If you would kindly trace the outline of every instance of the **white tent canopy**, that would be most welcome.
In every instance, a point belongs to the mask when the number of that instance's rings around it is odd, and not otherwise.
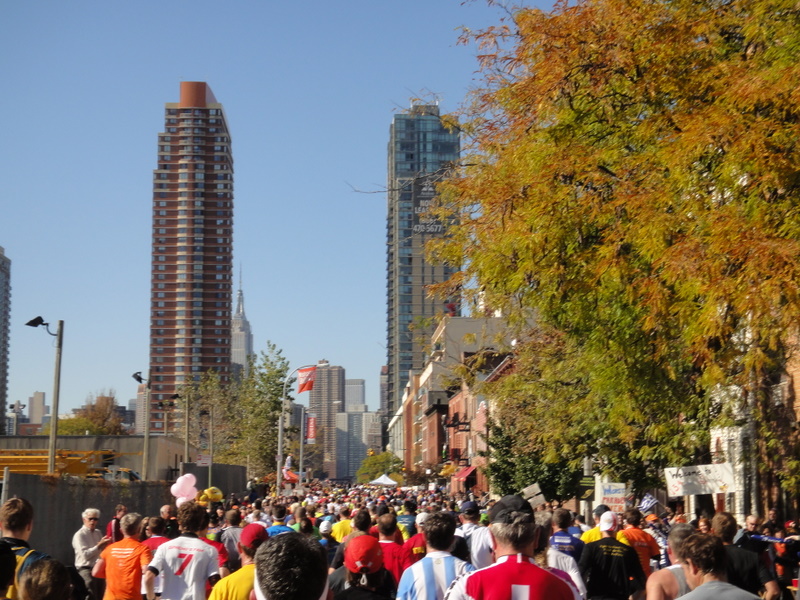
[[[394,486],[398,484],[385,473],[378,478],[370,482],[371,486],[372,485]]]

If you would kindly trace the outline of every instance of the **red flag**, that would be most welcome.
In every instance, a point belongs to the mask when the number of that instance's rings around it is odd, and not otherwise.
[[[298,387],[297,394],[307,391],[311,391],[315,380],[316,370],[316,366],[310,367],[298,370]]]

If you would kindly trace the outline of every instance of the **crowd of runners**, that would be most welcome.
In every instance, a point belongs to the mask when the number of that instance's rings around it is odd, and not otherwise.
[[[728,512],[686,523],[686,517],[630,509],[619,515],[601,504],[594,508],[591,525],[567,509],[552,505],[534,506],[521,496],[511,495],[495,500],[470,496],[448,497],[442,492],[367,487],[343,489],[317,488],[300,497],[260,498],[255,490],[212,505],[191,501],[162,507],[159,515],[146,516],[120,503],[111,518],[88,506],[80,516],[83,525],[73,535],[74,564],[64,564],[48,556],[46,548],[30,549],[28,541],[36,519],[29,501],[14,497],[0,507],[0,598],[34,600],[348,600],[641,600],[701,599],[794,598],[798,557],[792,522],[779,525],[773,511],[765,524],[752,514],[741,529]]]

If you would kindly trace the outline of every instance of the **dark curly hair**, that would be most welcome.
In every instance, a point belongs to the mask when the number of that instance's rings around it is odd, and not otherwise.
[[[327,581],[328,564],[325,550],[315,539],[299,533],[287,532],[270,538],[261,544],[255,556],[255,563],[257,583],[264,594],[269,600],[314,600],[320,597]]]

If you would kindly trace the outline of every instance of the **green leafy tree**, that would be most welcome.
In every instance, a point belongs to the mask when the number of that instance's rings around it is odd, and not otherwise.
[[[185,412],[188,403],[190,442],[200,447],[208,444],[209,415],[213,412],[214,430],[214,452],[216,461],[249,466],[251,475],[259,477],[275,472],[276,465],[274,460],[277,450],[277,422],[281,404],[280,398],[286,376],[289,370],[288,362],[276,345],[268,341],[266,350],[252,361],[247,376],[240,380],[224,383],[215,371],[206,372],[199,381],[187,384],[181,389],[179,404]]]
[[[286,379],[290,369],[288,361],[276,345],[268,341],[266,351],[262,351],[242,389],[239,398],[242,421],[238,447],[239,454],[247,457],[248,463],[255,472],[263,474],[274,473],[276,468],[275,457],[277,453],[277,425],[281,407],[281,399]],[[287,389],[292,385],[290,380]]]
[[[748,0],[737,3],[628,0],[595,0],[557,4],[551,12],[520,8],[501,26],[466,36],[480,44],[483,81],[461,123],[471,146],[463,168],[443,186],[437,218],[457,224],[430,246],[432,256],[461,269],[439,292],[446,297],[458,292],[500,310],[519,326],[535,316],[541,329],[528,335],[517,376],[498,386],[498,421],[512,415],[542,448],[542,458],[552,464],[562,455],[576,466],[581,454],[593,457],[597,469],[641,487],[651,482],[660,465],[692,463],[706,450],[709,423],[737,423],[740,406],[716,406],[720,386],[736,386],[759,439],[763,472],[779,473],[785,486],[800,491],[797,437],[771,425],[784,420],[786,409],[771,401],[772,386],[796,344],[800,288],[800,229],[797,128],[800,109],[792,100],[800,78],[800,45],[794,5],[785,1]],[[547,352],[542,341],[556,339],[560,352]],[[559,427],[548,443],[543,424]]]
[[[59,419],[58,424],[58,435],[106,435],[102,428],[95,422],[85,417],[79,416],[69,418]],[[50,431],[50,424],[46,423],[42,428],[40,435],[49,435]]]
[[[386,474],[400,484],[404,478],[400,475],[404,462],[391,452],[385,452],[370,456],[366,456],[356,475],[358,483],[366,483]]]

